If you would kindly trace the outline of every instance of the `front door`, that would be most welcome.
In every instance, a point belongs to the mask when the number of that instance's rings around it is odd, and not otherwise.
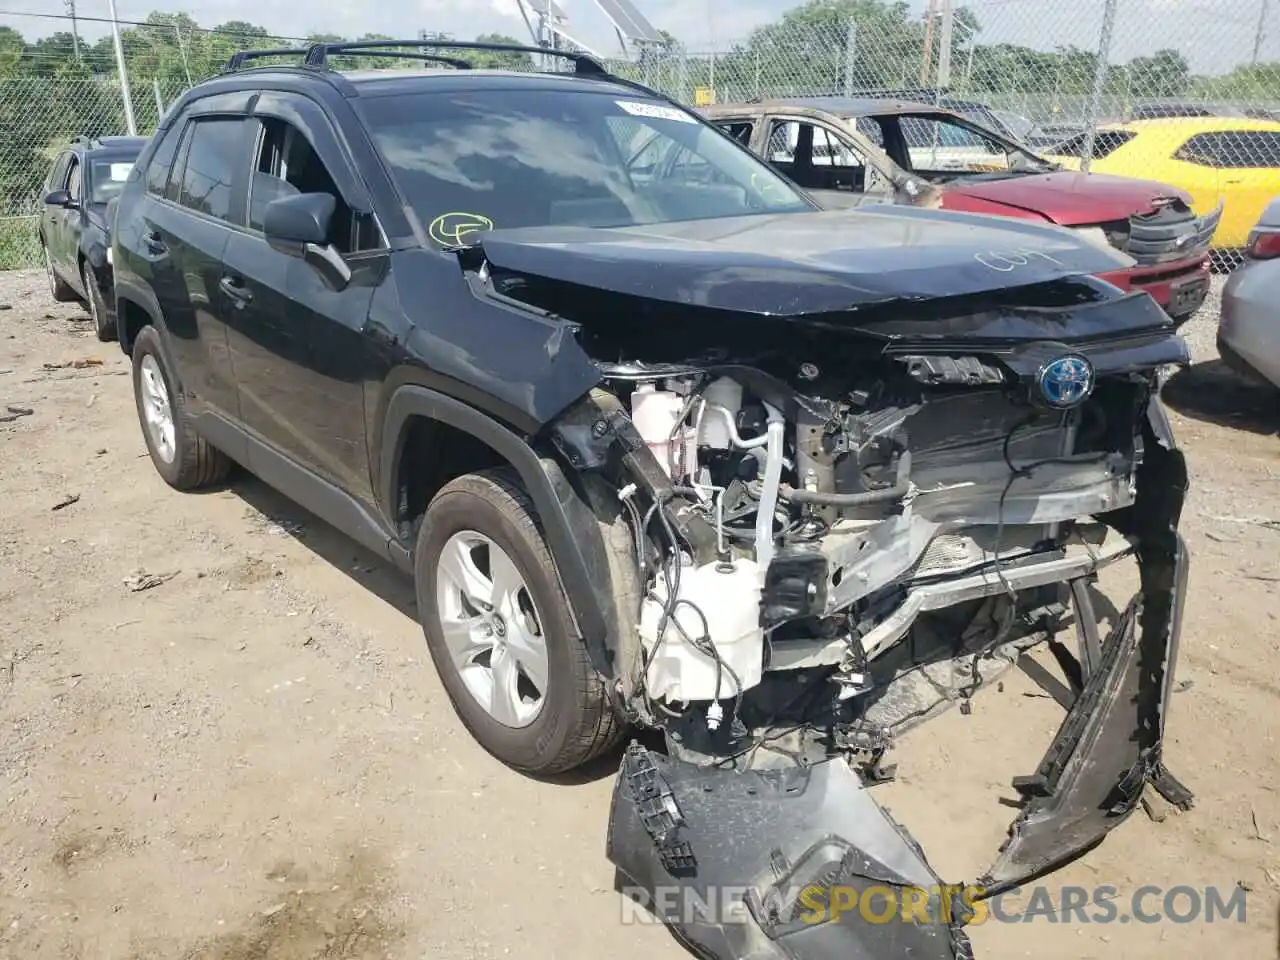
[[[244,220],[225,249],[220,289],[244,424],[259,440],[371,506],[373,495],[366,441],[364,394],[367,355],[364,332],[374,287],[385,261],[379,235],[364,218],[354,215],[329,171],[342,157],[332,157],[328,139],[320,149],[300,127],[281,117],[262,114],[269,104],[261,104],[245,159],[251,170]],[[352,268],[352,282],[341,290],[330,289],[314,266],[271,247],[263,233],[265,209],[271,201],[299,193],[330,193],[338,201],[329,241]]]
[[[77,275],[75,249],[76,225],[81,216],[80,205],[83,172],[78,156],[70,153],[60,179],[51,189],[56,190],[65,190],[70,197],[70,203],[61,206],[46,205],[46,220],[45,233],[47,249],[55,271],[77,290],[81,284]]]

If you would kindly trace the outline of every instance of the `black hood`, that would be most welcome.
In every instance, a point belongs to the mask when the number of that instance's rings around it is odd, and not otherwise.
[[[975,215],[910,208],[888,207],[713,219],[616,228],[554,227],[499,230],[485,234],[480,246],[493,269],[684,306],[768,316],[797,316],[841,312],[883,302],[963,296],[1045,283],[1069,277],[1123,269],[1132,262],[1122,254],[1090,244],[1065,229]]]

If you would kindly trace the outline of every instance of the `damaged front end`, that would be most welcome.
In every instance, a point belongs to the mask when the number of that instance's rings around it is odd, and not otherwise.
[[[936,276],[894,297],[867,281],[858,298],[831,279],[804,287],[786,276],[733,303],[724,269],[663,283],[637,269],[627,282],[586,284],[570,268],[536,271],[542,252],[498,236],[472,261],[479,287],[566,321],[601,373],[599,385],[545,428],[578,485],[607,490],[628,526],[643,596],[608,651],[618,701],[636,724],[664,732],[666,753],[631,745],[615,788],[607,852],[625,882],[646,891],[681,889],[708,903],[725,887],[745,888],[740,914],[657,910],[702,956],[727,958],[964,957],[966,902],[937,878],[917,844],[872,800],[871,787],[893,774],[883,761],[898,736],[956,703],[964,704],[1034,646],[1049,641],[1074,686],[1064,721],[1038,768],[1015,782],[1024,804],[994,865],[975,882],[991,895],[1046,872],[1091,847],[1131,813],[1148,783],[1184,807],[1192,798],[1163,767],[1162,734],[1178,644],[1188,556],[1177,530],[1187,475],[1157,397],[1160,368],[1186,362],[1185,347],[1157,305],[1056,264],[1018,279],[1035,254],[991,255],[953,280],[960,293],[938,294]],[[856,913],[813,911],[814,889],[888,887],[923,896],[917,923],[869,924]],[[1130,556],[1137,561],[1142,587],[1104,639],[1089,596],[1100,570]],[[1073,620],[1079,654],[1071,656],[1057,634]]]

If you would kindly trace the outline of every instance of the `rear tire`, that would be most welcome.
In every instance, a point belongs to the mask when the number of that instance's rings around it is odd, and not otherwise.
[[[575,627],[533,505],[511,469],[502,468],[466,475],[446,485],[432,501],[420,527],[416,547],[415,580],[418,609],[430,655],[457,714],[482,747],[509,766],[533,774],[555,774],[580,766],[615,746],[625,729]],[[507,687],[514,695],[503,701],[500,663],[514,680]],[[524,660],[536,646],[546,653],[530,664]],[[503,596],[524,598],[519,604],[502,601]],[[499,584],[518,584],[504,591]]]
[[[51,258],[46,245],[43,248],[47,277],[52,298],[57,302],[73,302],[80,299],[73,288],[68,284],[55,272]]]
[[[92,268],[87,261],[82,266],[82,279],[86,292],[86,298],[90,313],[95,325],[95,330],[98,340],[104,342],[111,342],[117,340],[117,333],[114,321],[108,314],[106,305]]]
[[[192,429],[181,391],[175,388],[177,381],[165,356],[158,333],[154,327],[146,326],[138,334],[133,343],[133,382],[137,412],[148,451],[156,470],[169,485],[179,490],[192,490],[217,483],[226,478],[232,462]]]

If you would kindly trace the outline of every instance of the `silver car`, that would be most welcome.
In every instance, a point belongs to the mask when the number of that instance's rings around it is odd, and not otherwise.
[[[1280,197],[1267,206],[1250,236],[1245,263],[1233,272],[1224,289],[1221,304],[1221,316],[1217,340],[1220,354],[1226,364],[1248,379],[1267,383],[1280,389]]]

